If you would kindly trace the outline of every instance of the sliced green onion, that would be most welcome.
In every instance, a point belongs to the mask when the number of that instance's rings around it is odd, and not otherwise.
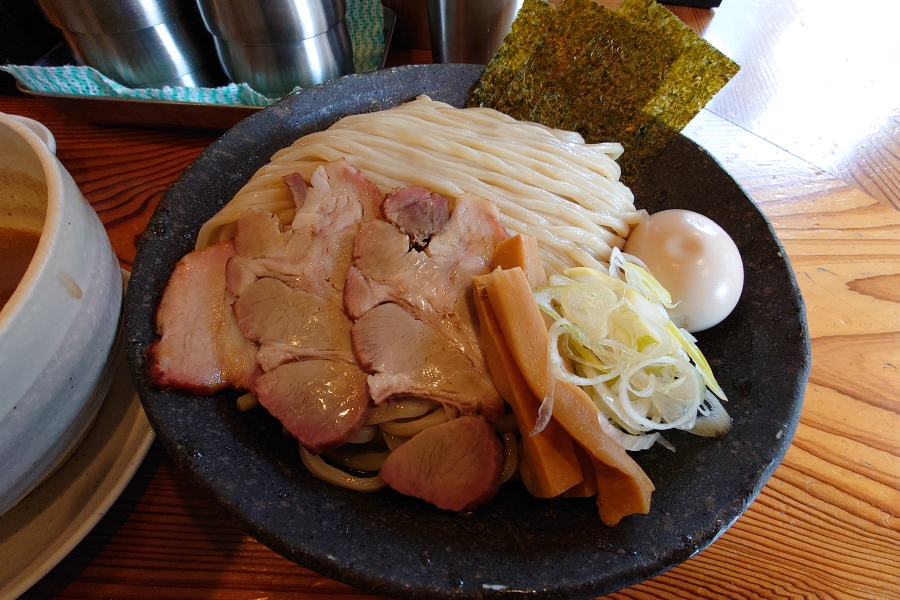
[[[730,428],[730,418],[715,396],[726,399],[708,363],[692,337],[672,322],[665,308],[673,306],[670,295],[638,260],[613,249],[608,273],[584,267],[569,269],[564,274],[551,276],[550,285],[534,292],[540,309],[555,320],[550,330],[548,370],[550,381],[564,381],[583,387],[603,414],[601,426],[625,450],[647,449],[657,442],[674,449],[658,432],[667,429],[682,429],[701,435],[720,435]],[[553,388],[552,384],[539,410],[535,432],[541,431],[549,420],[553,405]]]

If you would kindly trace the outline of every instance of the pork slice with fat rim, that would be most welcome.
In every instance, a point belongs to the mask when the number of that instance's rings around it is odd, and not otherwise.
[[[494,203],[467,192],[459,197],[445,227],[432,238],[425,251],[430,258],[445,266],[448,271],[448,278],[457,289],[470,288],[472,277],[489,273],[496,245],[510,237],[500,220],[500,214]]]
[[[235,254],[231,240],[217,243],[201,251],[193,251],[177,263],[166,287],[156,313],[157,332],[161,337],[147,349],[147,362],[149,375],[154,384],[164,389],[179,389],[202,395],[211,394],[226,388],[252,389],[254,378],[259,375],[255,358],[258,346],[241,335],[232,311],[233,296],[227,292],[225,285],[225,270],[227,262]]]
[[[425,318],[443,319],[452,316],[457,300],[455,291],[448,283],[447,273],[424,253],[410,250],[409,239],[393,225],[383,221],[372,221],[364,225],[357,235],[354,246],[354,261],[348,272],[344,290],[344,304],[349,317],[356,319],[378,304],[389,301],[404,305],[412,312]]]
[[[461,417],[427,429],[415,435],[388,456],[380,471],[380,475],[391,488],[403,494],[422,499],[442,509],[457,511],[472,510],[490,500],[497,493],[503,461],[501,445],[492,426],[482,417]]]
[[[434,399],[457,408],[464,414],[482,414],[492,420],[502,414],[503,402],[492,383],[480,343],[471,291],[471,276],[488,273],[494,246],[507,237],[494,204],[468,194],[460,198],[442,230],[433,236],[424,252],[411,250],[409,238],[392,224],[375,221],[365,224],[358,234],[354,247],[354,263],[349,270],[344,290],[345,310],[355,321],[352,331],[353,350],[363,368],[370,373],[370,387],[376,404],[401,396],[419,396]],[[457,238],[456,246],[449,241]]]
[[[338,447],[354,437],[363,425],[368,415],[370,402],[366,384],[366,375],[355,364],[332,360],[311,359],[283,364],[260,376],[256,382],[256,391],[260,404],[271,414],[310,452],[314,454]]]
[[[353,244],[361,224],[378,218],[383,197],[378,189],[356,169],[342,159],[319,167],[314,171],[309,187],[296,172],[283,178],[293,194],[298,208],[289,229],[276,216],[257,210],[250,210],[239,218],[235,240],[242,278],[233,280],[246,285],[246,274],[251,273],[256,277],[273,277],[342,306],[344,282],[352,259]]]
[[[381,210],[385,220],[407,235],[412,246],[418,249],[423,248],[428,240],[432,238],[434,234],[442,230],[449,219],[449,200],[444,196],[422,186],[411,186],[395,189],[385,197]]]
[[[317,358],[337,360],[349,363],[355,362],[350,343],[350,331],[352,323],[338,307],[318,296],[288,286],[278,280],[269,277],[256,280],[246,288],[234,305],[234,313],[241,332],[250,340],[259,344],[258,362],[265,372],[287,362],[309,358]]]
[[[406,310],[393,303],[384,303],[368,311],[354,323],[351,332],[353,349],[361,367],[371,374],[368,379],[370,393],[375,404],[383,404],[394,398],[413,397],[432,399],[453,407],[463,415],[480,414],[493,421],[503,415],[503,403],[491,380],[475,368],[469,355],[454,345],[447,343],[447,338],[427,323],[418,320]]]

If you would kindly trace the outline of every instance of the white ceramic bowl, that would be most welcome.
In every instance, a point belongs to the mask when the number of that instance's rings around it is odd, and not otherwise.
[[[56,152],[56,143],[55,138],[49,129],[44,124],[30,118],[18,115],[7,115],[24,124],[35,133],[54,155]]]
[[[37,180],[40,198],[46,192],[46,207],[41,236],[35,253],[18,287],[0,312],[0,495],[0,515],[7,511],[52,473],[73,451],[93,422],[111,381],[111,349],[115,340],[120,317],[122,286],[121,272],[103,225],[57,158],[30,128],[12,116],[0,113],[0,226],[15,226],[41,219],[23,209],[13,210],[9,194],[4,194],[3,177],[14,177],[8,173],[23,173]]]

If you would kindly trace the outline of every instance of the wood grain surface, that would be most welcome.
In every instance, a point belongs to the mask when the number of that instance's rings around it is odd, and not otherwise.
[[[896,69],[885,70],[900,52],[900,35],[886,35],[886,21],[899,22],[893,3],[863,0],[851,9],[818,0],[725,0],[717,10],[672,9],[744,66],[744,70],[685,131],[718,159],[769,217],[788,253],[807,306],[814,360],[799,428],[784,461],[748,511],[711,546],[669,572],[610,596],[617,599],[760,598],[900,598],[900,241],[900,160],[897,153],[900,136]],[[85,540],[57,567],[25,594],[24,598],[368,599],[373,597],[295,565],[259,544],[226,520],[156,444],[123,495]],[[64,117],[34,98],[0,96],[0,111],[25,115],[43,121],[57,136],[59,157],[105,223],[123,266],[130,266],[138,239],[163,191],[216,136],[206,133],[95,127]],[[391,56],[392,64],[427,61],[427,48],[405,48]],[[820,50],[833,68],[808,66]]]

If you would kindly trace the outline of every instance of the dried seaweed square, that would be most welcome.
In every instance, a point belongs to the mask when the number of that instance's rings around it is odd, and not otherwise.
[[[470,99],[470,105],[489,106],[517,118],[578,132],[589,142],[619,141],[626,150],[620,162],[624,180],[632,180],[730,79],[739,67],[653,0],[626,0],[616,12],[588,0],[566,0],[557,8],[538,0],[528,0],[524,18],[516,23]]]

